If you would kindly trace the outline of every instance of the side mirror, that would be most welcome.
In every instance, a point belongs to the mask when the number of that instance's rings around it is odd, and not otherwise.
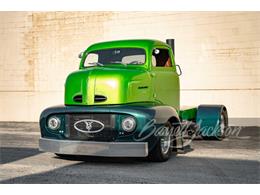
[[[79,52],[78,58],[80,58],[80,60],[83,56],[83,53],[85,52],[81,52],[80,54]]]
[[[176,72],[178,76],[181,76],[182,75],[182,71],[180,65],[176,65],[178,64],[174,65],[176,66]]]

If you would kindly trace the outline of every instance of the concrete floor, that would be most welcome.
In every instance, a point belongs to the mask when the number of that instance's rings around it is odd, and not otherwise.
[[[239,137],[233,136],[227,138],[222,141],[209,141],[199,140],[193,141],[192,146],[194,150],[185,154],[180,154],[176,157],[172,157],[169,161],[162,163],[152,163],[144,159],[126,158],[108,158],[80,157],[68,160],[57,157],[51,153],[44,153],[38,151],[39,128],[37,123],[11,123],[1,122],[0,127],[0,183],[260,183],[260,127],[249,127],[245,128],[240,132]]]

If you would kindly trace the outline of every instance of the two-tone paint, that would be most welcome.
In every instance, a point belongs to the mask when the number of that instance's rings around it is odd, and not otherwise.
[[[41,136],[40,143],[40,147],[45,151],[64,154],[82,154],[106,156],[147,156],[158,142],[160,138],[155,135],[154,131],[168,122],[178,124],[185,120],[200,123],[200,127],[207,127],[220,126],[221,115],[226,109],[223,105],[207,106],[202,106],[185,109],[180,109],[180,88],[179,79],[172,49],[169,45],[163,42],[155,40],[124,40],[118,41],[105,42],[94,44],[84,51],[81,60],[79,70],[72,73],[66,78],[65,89],[64,105],[48,108],[43,111],[40,117]],[[81,140],[71,140],[69,135],[70,129],[68,116],[74,114],[105,114],[113,116],[116,133],[111,143],[101,142],[92,142]],[[136,65],[108,64],[101,66],[85,67],[84,62],[90,52],[112,48],[142,48],[145,52],[145,63]],[[170,67],[154,67],[152,64],[152,53],[156,48],[168,50],[172,66]],[[130,133],[123,131],[121,124],[123,119],[130,116],[136,120],[136,128]],[[58,117],[61,122],[60,128],[54,131],[48,128],[48,119],[53,116]],[[95,97],[106,97],[101,101],[95,101]],[[90,151],[94,148],[95,152]]]

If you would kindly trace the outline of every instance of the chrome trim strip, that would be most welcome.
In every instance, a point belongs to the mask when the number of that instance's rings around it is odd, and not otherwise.
[[[93,156],[116,157],[144,157],[148,156],[148,142],[100,142],[88,141],[66,140],[61,140],[41,138],[39,140],[39,150],[42,151],[56,153],[60,154],[83,155]]]

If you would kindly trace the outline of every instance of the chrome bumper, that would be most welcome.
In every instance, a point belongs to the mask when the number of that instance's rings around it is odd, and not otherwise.
[[[102,142],[86,141],[64,140],[49,139],[43,138],[39,138],[39,150],[49,152],[61,154],[80,155],[96,156],[113,157],[144,157],[148,156],[148,142]]]

